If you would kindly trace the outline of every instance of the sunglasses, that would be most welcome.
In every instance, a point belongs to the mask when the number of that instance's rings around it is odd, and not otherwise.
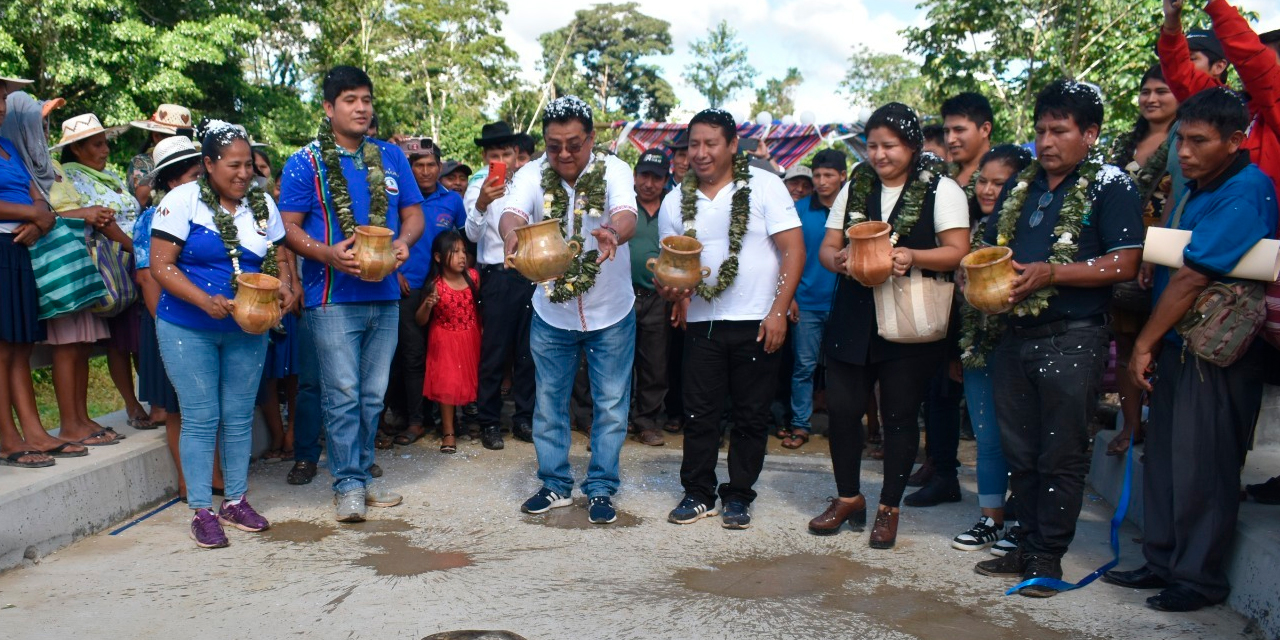
[[[1052,192],[1047,192],[1039,198],[1036,211],[1030,216],[1029,225],[1031,228],[1035,228],[1043,221],[1045,208],[1049,206],[1052,202],[1054,197]]]

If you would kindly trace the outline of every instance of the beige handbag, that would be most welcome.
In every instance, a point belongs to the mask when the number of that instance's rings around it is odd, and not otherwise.
[[[913,267],[907,276],[891,276],[889,280],[873,289],[879,335],[887,341],[906,344],[934,342],[946,338],[951,312],[955,285],[940,278],[925,277],[919,269]]]

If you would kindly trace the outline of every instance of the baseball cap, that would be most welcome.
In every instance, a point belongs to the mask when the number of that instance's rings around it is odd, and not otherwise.
[[[648,173],[663,178],[667,177],[669,170],[669,163],[665,154],[656,149],[652,149],[642,154],[635,168],[635,173]]]
[[[812,181],[813,175],[810,168],[801,164],[797,164],[786,171],[783,178],[784,182],[796,178],[805,178]]]
[[[467,165],[457,160],[446,160],[442,165],[440,176],[443,177],[460,170],[464,171],[469,176],[473,173],[472,169]]]
[[[830,168],[842,172],[847,172],[848,168],[848,163],[846,155],[838,149],[826,149],[816,153],[810,165],[813,169],[824,168]]]
[[[1219,59],[1225,59],[1225,53],[1222,45],[1214,33],[1208,30],[1194,30],[1187,32],[1186,37],[1188,48],[1192,51],[1200,51],[1214,55]]]

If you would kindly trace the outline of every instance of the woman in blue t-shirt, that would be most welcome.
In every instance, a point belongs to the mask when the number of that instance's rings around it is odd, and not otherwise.
[[[152,220],[150,272],[163,291],[157,307],[157,331],[162,359],[178,395],[183,421],[180,450],[189,506],[194,512],[190,533],[200,548],[214,548],[228,545],[221,523],[252,533],[270,526],[245,500],[252,443],[253,408],[267,346],[267,336],[244,333],[230,316],[236,274],[263,272],[264,259],[276,259],[271,247],[284,239],[284,229],[274,201],[260,190],[249,191],[253,178],[253,159],[247,135],[228,123],[213,120],[202,127],[202,159],[206,178],[176,187],[161,202]],[[216,516],[212,511],[212,473],[215,444],[220,441],[226,498]],[[289,270],[279,268],[286,305],[295,298]]]

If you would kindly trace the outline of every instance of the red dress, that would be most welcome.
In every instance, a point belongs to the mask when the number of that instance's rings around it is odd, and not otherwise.
[[[457,407],[477,400],[478,372],[481,343],[481,330],[471,289],[455,290],[439,277],[434,284],[440,297],[432,312],[429,324],[424,396],[433,401]],[[473,282],[478,282],[478,273],[473,268],[469,272]]]

